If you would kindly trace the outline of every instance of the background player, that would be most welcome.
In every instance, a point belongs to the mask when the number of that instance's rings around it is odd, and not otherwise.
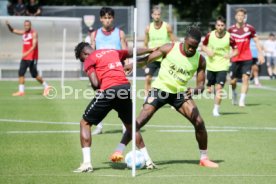
[[[219,111],[219,107],[221,103],[221,91],[225,84],[226,80],[227,73],[229,69],[230,63],[230,59],[238,54],[238,52],[235,40],[231,38],[230,33],[225,30],[225,19],[221,16],[217,18],[215,27],[216,29],[206,35],[202,45],[202,49],[207,55],[207,79],[208,81],[207,86],[210,90],[212,85],[216,85],[215,88],[216,89],[215,94],[215,99],[213,111],[213,116],[220,116]],[[233,50],[230,54],[230,46],[231,46]]]
[[[113,9],[109,7],[102,7],[100,11],[100,20],[102,24],[102,27],[98,29],[91,34],[91,44],[92,48],[97,50],[102,49],[117,49],[115,50],[127,49],[127,44],[124,31],[116,27],[114,27],[113,23],[114,21],[115,13]],[[94,135],[101,134],[103,131],[103,124],[102,122],[97,125],[96,129],[91,133]],[[123,132],[125,131],[125,127],[123,125]]]
[[[175,38],[173,34],[172,27],[166,22],[161,19],[161,8],[157,6],[154,6],[152,10],[152,15],[153,22],[149,25],[146,27],[145,34],[144,46],[147,48],[155,48],[163,45],[164,44],[175,41]],[[156,58],[156,61],[149,63],[145,69],[145,96],[147,96],[151,86],[152,77],[156,71],[160,68],[160,62],[163,58]]]
[[[231,59],[232,63],[230,70],[231,83],[233,92],[233,98],[232,100],[234,105],[237,105],[237,99],[236,84],[240,74],[242,75],[242,84],[240,97],[239,104],[240,108],[245,106],[245,98],[248,91],[249,83],[249,78],[251,73],[252,59],[252,55],[250,49],[250,40],[251,38],[255,41],[258,52],[258,59],[261,65],[264,63],[264,59],[258,37],[256,34],[255,28],[249,24],[245,23],[247,11],[243,8],[238,8],[235,15],[236,23],[229,28],[228,31],[235,40],[238,47],[238,55]]]
[[[44,86],[44,90],[43,95],[46,96],[48,95],[50,87],[42,78],[42,77],[38,75],[37,67],[38,57],[38,35],[37,33],[32,27],[31,21],[25,19],[24,24],[24,30],[13,29],[13,27],[8,23],[10,22],[6,21],[6,24],[11,32],[15,34],[22,35],[23,43],[22,59],[21,59],[19,71],[18,73],[19,77],[19,91],[12,94],[14,96],[24,96],[25,94],[24,86],[25,80],[25,74],[28,67],[29,69],[32,77],[35,78],[40,83]]]

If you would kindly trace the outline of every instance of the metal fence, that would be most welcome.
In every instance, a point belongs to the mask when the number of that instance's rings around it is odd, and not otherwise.
[[[261,33],[276,32],[276,4],[234,4],[236,5],[231,4],[227,4],[227,27],[235,23],[235,10],[238,8],[245,8],[247,11],[247,22],[255,27],[255,28],[258,33]]]

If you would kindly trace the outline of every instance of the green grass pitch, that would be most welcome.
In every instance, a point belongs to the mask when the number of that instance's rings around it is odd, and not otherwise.
[[[209,157],[221,166],[217,169],[209,169],[198,166],[199,155],[197,145],[191,124],[179,114],[167,105],[158,111],[142,131],[149,153],[159,168],[155,170],[137,170],[137,176],[133,178],[130,170],[125,168],[125,164],[112,164],[108,159],[121,139],[121,124],[114,110],[104,119],[104,135],[93,136],[92,155],[93,173],[83,174],[72,173],[77,168],[82,160],[79,137],[79,121],[85,108],[91,99],[84,98],[83,92],[88,88],[88,81],[66,81],[64,85],[73,87],[74,93],[63,98],[58,80],[49,82],[57,88],[57,97],[50,100],[42,96],[42,89],[32,88],[41,86],[34,81],[26,81],[26,95],[22,97],[12,97],[11,93],[17,91],[17,81],[0,81],[0,183],[45,183],[49,184],[66,183],[79,184],[90,183],[116,183],[120,184],[133,183],[156,183],[160,184],[187,183],[222,184],[251,183],[271,184],[276,182],[276,81],[261,81],[264,88],[251,88],[246,99],[248,107],[242,108],[232,105],[229,99],[223,101],[220,111],[223,116],[217,117],[212,117],[213,100],[203,98],[195,100],[207,127],[209,141],[208,143]],[[138,98],[137,105],[137,114],[140,110],[143,100]],[[138,81],[137,86],[140,90],[143,86],[143,81]],[[131,144],[126,148],[125,155],[131,148]],[[78,88],[82,91],[75,92]]]

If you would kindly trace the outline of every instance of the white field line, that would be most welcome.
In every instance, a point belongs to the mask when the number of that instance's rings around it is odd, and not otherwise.
[[[9,119],[0,119],[0,123],[5,123],[9,122],[14,123],[24,123],[43,124],[47,124],[64,125],[79,125],[79,123],[77,122],[55,122],[47,121],[31,120],[27,120]],[[248,127],[230,126],[206,126],[208,131],[209,127],[211,129],[222,129],[247,130],[269,130],[276,131],[276,127]],[[189,128],[193,129],[193,127],[192,126],[178,125],[153,125],[149,124],[145,126],[147,127],[156,128]],[[113,124],[105,123],[106,126],[121,126],[121,124]]]
[[[174,175],[176,174],[168,175],[157,175],[151,176],[139,175],[139,172],[137,176],[137,177],[142,178],[167,178],[186,177],[234,177],[232,178],[239,177],[276,177],[276,175],[268,175],[264,174],[264,175],[259,174],[253,175],[255,174],[239,174],[215,175],[187,175]],[[0,177],[32,177],[36,176],[47,177],[72,177],[76,176],[78,177],[84,174],[60,174],[62,175],[54,174],[15,174],[17,173],[10,175],[0,174]],[[129,178],[132,176],[123,175],[119,175],[109,174],[105,175],[101,174],[96,174],[92,173],[93,177],[114,177]]]
[[[4,133],[11,134],[61,134],[74,133],[78,133],[79,135],[79,130],[58,130],[50,131],[52,130],[47,131],[33,130],[31,131],[28,130],[24,131],[8,131]],[[182,132],[189,133],[194,133],[194,130],[157,130],[157,132],[176,133],[184,133]],[[238,130],[208,130],[208,132],[236,132],[240,130]]]
[[[189,132],[193,133],[196,131],[192,130],[158,130],[158,132],[173,133],[179,133],[186,132],[184,133]],[[240,130],[216,130],[208,129],[207,132],[236,132]]]

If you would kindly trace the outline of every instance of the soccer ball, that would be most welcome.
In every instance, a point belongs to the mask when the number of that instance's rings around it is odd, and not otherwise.
[[[136,154],[136,162],[135,166],[136,164],[136,169],[142,169],[145,165],[146,162],[144,156],[141,151],[136,150],[135,152]],[[126,163],[128,168],[132,168],[133,158],[132,151],[131,151],[127,153],[125,157],[125,163]]]

